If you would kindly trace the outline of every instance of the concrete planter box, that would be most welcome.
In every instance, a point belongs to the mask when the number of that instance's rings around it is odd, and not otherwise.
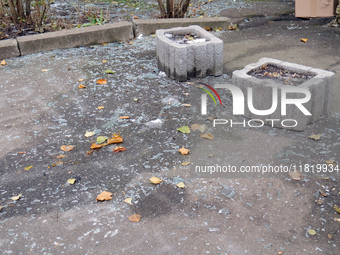
[[[321,116],[329,114],[331,110],[331,93],[334,81],[334,73],[327,71],[310,67],[268,58],[262,58],[256,63],[250,64],[241,70],[234,71],[232,76],[234,84],[242,90],[245,98],[245,109],[244,116],[253,119],[260,119],[266,124],[276,127],[301,131],[305,129],[307,125],[313,123],[321,118]],[[315,75],[315,76],[299,85],[294,86],[282,84],[274,79],[261,79],[249,75],[250,72],[268,64],[297,73]],[[307,89],[312,96],[308,102],[302,104],[312,115],[305,115],[295,104],[288,104],[286,108],[286,115],[282,115],[281,108],[281,96],[283,88],[290,89],[291,87]],[[254,115],[248,108],[248,104],[247,95],[248,87],[253,88],[253,105],[255,109],[262,110],[266,110],[272,107],[273,88],[277,88],[278,102],[276,110],[269,115]],[[286,98],[291,99],[305,98],[305,94],[301,93],[287,93]],[[295,127],[286,127],[294,125],[293,121],[284,121],[289,119],[296,120],[297,124]],[[282,125],[282,121],[287,124]],[[271,121],[265,121],[269,119]],[[274,119],[278,121],[272,121]]]
[[[164,29],[156,30],[156,50],[157,54],[158,68],[166,73],[169,77],[180,81],[184,81],[188,79],[188,77],[205,77],[210,75],[217,76],[222,75],[223,67],[223,42],[219,39],[199,26],[195,25],[187,27],[181,27],[169,29]],[[189,34],[191,33],[195,34],[202,38],[206,39],[206,41],[202,42],[187,44],[180,44],[168,38],[166,34],[182,35],[183,34]]]

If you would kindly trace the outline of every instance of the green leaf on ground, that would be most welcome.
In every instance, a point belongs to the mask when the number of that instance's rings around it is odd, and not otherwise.
[[[108,69],[104,71],[104,73],[109,74],[113,74],[116,72],[110,69]]]
[[[190,128],[187,126],[183,126],[177,129],[177,130],[183,133],[190,133]]]

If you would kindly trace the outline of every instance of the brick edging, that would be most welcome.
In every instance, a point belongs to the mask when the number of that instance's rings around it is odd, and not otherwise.
[[[1,40],[0,43],[0,60],[8,58],[21,56],[43,51],[58,49],[72,48],[89,45],[114,42],[119,42],[131,40],[140,35],[146,35],[153,34],[158,29],[162,29],[193,25],[198,25],[202,27],[219,28],[226,29],[230,24],[230,20],[225,17],[213,17],[209,18],[194,18],[172,19],[145,19],[133,20],[132,22],[124,21],[77,29],[73,29],[19,37],[15,39]]]

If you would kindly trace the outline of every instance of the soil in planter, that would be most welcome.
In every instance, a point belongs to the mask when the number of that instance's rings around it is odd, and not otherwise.
[[[264,79],[273,79],[285,85],[297,86],[314,77],[315,75],[312,74],[298,73],[285,69],[278,67],[274,65],[268,64],[269,65],[264,65],[257,69],[248,72],[248,75],[250,75],[257,78]]]
[[[180,44],[184,44],[199,43],[208,41],[207,39],[200,37],[196,34],[194,33],[183,34],[179,34],[165,33],[165,36],[171,40],[175,42]]]

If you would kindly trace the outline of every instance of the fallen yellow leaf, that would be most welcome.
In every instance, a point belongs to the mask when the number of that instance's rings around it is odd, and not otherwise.
[[[105,79],[98,79],[97,82],[97,84],[104,85],[102,84],[107,84],[107,80]]]
[[[190,164],[190,162],[185,162],[181,163],[182,166],[186,166]]]
[[[291,172],[289,173],[290,177],[294,180],[301,180],[302,176],[300,172],[298,171],[294,172]]]
[[[2,208],[0,205],[0,213]]]
[[[5,66],[6,65],[8,64],[6,63],[5,59],[3,59],[0,64],[1,65]]]
[[[107,60],[102,60],[102,63],[107,63],[109,61]]]
[[[185,186],[184,182],[181,182],[176,185],[178,188],[184,188]]]
[[[48,69],[41,69],[42,72],[46,72],[50,70]]]
[[[22,195],[22,193],[16,196],[14,196],[10,199],[14,201],[15,201],[19,200]]]
[[[27,171],[29,170],[34,166],[32,165],[30,166],[28,166],[23,169]]]
[[[307,43],[308,39],[309,38],[300,38],[300,41],[306,43]]]
[[[186,107],[191,107],[191,105],[189,104],[183,103],[182,105]]]
[[[310,229],[308,232],[309,234],[313,236],[316,235],[316,231],[314,229]]]
[[[162,182],[162,180],[157,177],[153,176],[155,177],[150,178],[150,181],[151,183],[156,185]]]
[[[131,117],[127,116],[120,116],[119,119],[129,119]]]
[[[95,133],[96,132],[87,131],[84,136],[86,137],[90,137],[94,135]]]
[[[131,222],[139,222],[141,218],[141,215],[135,214],[134,214],[130,216],[129,219]]]
[[[132,205],[132,198],[126,198],[124,201],[124,202],[129,204]]]
[[[66,157],[67,157],[67,155],[61,154],[59,155],[55,158],[60,159]]]
[[[336,212],[340,214],[340,208],[336,205],[334,205],[334,208]]]
[[[183,155],[185,155],[189,154],[190,150],[187,149],[183,147],[180,149],[179,148],[179,152]]]
[[[105,191],[104,191],[99,195],[97,196],[96,200],[99,201],[107,201],[112,199],[112,197],[111,197],[113,194],[109,192]]]
[[[85,88],[87,87],[81,84],[79,85],[79,89],[81,89]]]
[[[98,110],[104,109],[104,106],[98,106]]]
[[[317,135],[312,135],[308,137],[311,139],[316,140],[320,140],[320,137],[323,135],[319,134]]]
[[[75,146],[73,145],[62,145],[61,148],[61,150],[65,151],[65,152],[73,150]]]
[[[83,80],[85,79],[81,78],[77,80],[79,81],[77,82],[80,82],[85,81]]]
[[[76,182],[76,179],[68,179],[68,181],[67,182],[72,185]]]
[[[328,234],[328,238],[330,238],[330,240],[333,236],[334,235]]]

